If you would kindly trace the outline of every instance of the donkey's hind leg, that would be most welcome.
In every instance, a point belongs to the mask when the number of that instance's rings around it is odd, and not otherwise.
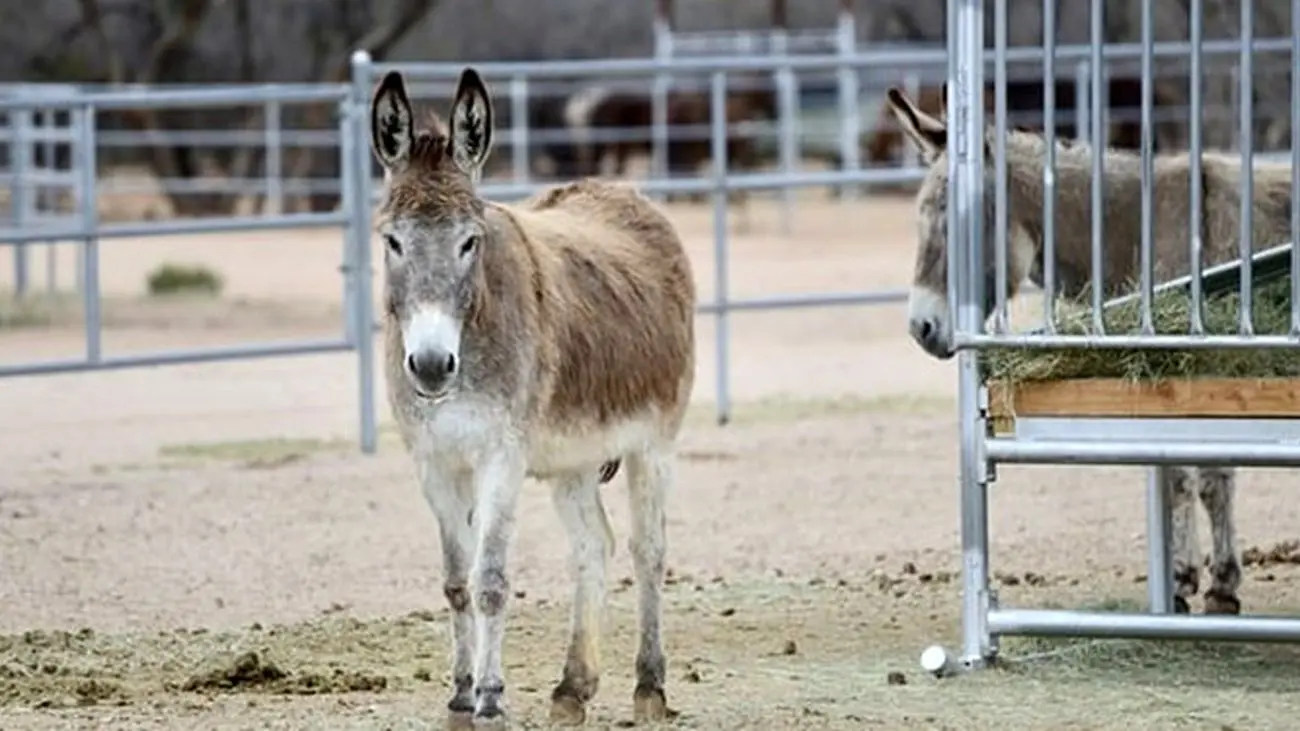
[[[1210,585],[1205,594],[1205,613],[1210,614],[1238,614],[1240,610],[1240,601],[1237,595],[1242,579],[1242,568],[1237,548],[1234,511],[1235,477],[1233,468],[1215,467],[1201,467],[1197,469],[1199,497],[1208,514],[1212,538],[1209,567]]]
[[[664,720],[677,714],[668,708],[664,688],[666,665],[662,647],[661,626],[666,547],[665,524],[666,497],[673,480],[673,454],[669,446],[653,446],[644,452],[631,455],[627,458],[629,496],[632,526],[630,544],[638,596],[639,644],[635,662],[636,682],[634,693],[634,721],[640,723]]]
[[[600,495],[600,485],[608,465],[598,473],[578,473],[559,481],[552,489],[553,503],[569,537],[575,586],[573,599],[571,637],[561,680],[553,690],[550,717],[553,724],[577,725],[585,721],[587,703],[595,694],[599,684],[601,625],[606,593],[606,559],[612,551],[612,538]]]
[[[1171,511],[1170,550],[1175,591],[1174,602],[1175,613],[1190,613],[1189,601],[1199,592],[1199,556],[1196,527],[1195,497],[1189,484],[1189,472],[1186,468],[1173,466],[1158,466],[1157,470],[1162,488],[1166,491],[1167,501]]]

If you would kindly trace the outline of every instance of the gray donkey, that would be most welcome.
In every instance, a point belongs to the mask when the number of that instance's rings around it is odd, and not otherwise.
[[[471,714],[474,722],[504,721],[502,647],[509,588],[506,563],[521,488],[527,476],[550,481],[554,505],[569,536],[575,584],[571,639],[561,679],[552,694],[551,717],[558,723],[581,723],[599,682],[600,623],[606,592],[605,565],[614,540],[598,487],[626,463],[632,518],[631,542],[638,593],[640,640],[636,657],[635,718],[643,721],[667,718],[660,612],[665,568],[665,500],[673,475],[675,445],[693,385],[695,288],[690,263],[675,228],[653,204],[629,187],[590,180],[554,187],[518,207],[486,201],[474,189],[492,143],[492,107],[487,90],[476,71],[464,70],[451,108],[449,130],[436,118],[417,130],[402,75],[389,72],[376,88],[371,109],[372,149],[385,170],[385,195],[376,227],[384,242],[386,375],[391,406],[440,529],[447,599],[452,611],[452,714]]]
[[[943,360],[954,355],[953,325],[949,317],[947,287],[947,131],[945,122],[920,110],[898,89],[888,91],[888,105],[929,168],[917,196],[919,246],[909,302],[909,326],[912,337],[928,353]],[[1169,497],[1173,516],[1171,543],[1177,612],[1190,612],[1188,600],[1199,592],[1199,569],[1194,496],[1198,495],[1209,516],[1213,543],[1209,568],[1212,581],[1205,595],[1205,613],[1237,614],[1241,609],[1237,594],[1242,576],[1233,511],[1235,486],[1233,468],[1199,467],[1194,487],[1187,468],[1165,467],[1158,472]],[[1005,147],[1008,184],[1008,297],[1014,297],[1026,280],[1043,285],[1043,172],[1046,162],[1046,140],[1038,133],[1008,130]],[[1073,141],[1056,145],[1056,280],[1061,295],[1078,296],[1089,288],[1091,269],[1091,148]],[[1141,156],[1131,151],[1106,150],[1104,165],[1104,241],[1106,266],[1101,287],[1108,297],[1118,294],[1140,275]],[[1154,268],[1156,281],[1185,276],[1190,268],[1189,242],[1190,156],[1187,151],[1157,155],[1154,159]],[[1224,153],[1204,152],[1202,159],[1203,218],[1200,223],[1207,265],[1234,260],[1239,254],[1241,157]],[[1255,163],[1252,245],[1256,251],[1290,241],[1291,170],[1289,163]],[[993,162],[986,164],[986,230],[993,230],[995,198]],[[986,292],[993,292],[995,269],[993,246],[985,246]],[[986,135],[986,156],[995,143],[991,129]]]

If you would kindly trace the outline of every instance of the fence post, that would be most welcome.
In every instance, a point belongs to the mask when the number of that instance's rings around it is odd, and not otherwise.
[[[352,197],[353,266],[351,272],[355,282],[352,307],[358,359],[358,384],[359,394],[360,444],[363,454],[374,454],[377,446],[377,430],[375,421],[374,346],[374,327],[371,260],[371,188],[368,116],[369,97],[373,71],[370,53],[356,50],[351,59],[352,86],[347,103],[347,125],[351,138],[352,165],[345,164],[345,194]]]
[[[776,72],[773,79],[777,87],[778,103],[778,154],[782,173],[788,175],[795,171],[797,164],[797,139],[790,135],[794,115],[798,114],[797,97],[792,98],[790,93],[793,86],[793,72],[787,68]],[[792,219],[794,207],[794,193],[792,187],[786,186],[780,189],[781,207],[781,230],[784,235],[790,235],[792,230]],[[790,49],[788,30],[783,26],[772,31],[770,52],[775,55],[787,55]]]
[[[837,70],[841,125],[840,138],[842,169],[856,172],[861,168],[859,139],[861,130],[858,70],[854,67],[842,65]],[[856,48],[856,25],[851,7],[846,3],[839,13],[837,29],[837,49],[840,56],[847,58],[854,55]],[[841,189],[841,200],[848,200],[857,197],[858,185],[843,185]]]
[[[727,424],[730,417],[729,370],[728,278],[728,228],[727,223],[728,181],[726,95],[726,72],[714,72],[711,77],[710,92],[710,137],[714,183],[712,192],[715,257],[715,292],[716,400],[717,421],[719,425]]]
[[[12,176],[11,191],[12,220],[16,229],[23,230],[31,223],[31,195],[28,187],[32,165],[31,134],[32,112],[28,109],[16,109],[10,112],[10,122],[12,127],[10,147]],[[28,255],[29,241],[14,244],[14,277],[15,297],[20,298],[26,296],[28,279]]]
[[[264,169],[265,185],[265,202],[263,208],[263,215],[279,215],[285,211],[282,185],[283,173],[282,106],[279,101],[271,100],[266,103],[264,125],[265,165]]]
[[[512,131],[512,150],[513,182],[517,184],[528,184],[530,180],[530,162],[528,134],[529,130],[528,110],[529,106],[529,92],[527,76],[517,75],[510,80]]]
[[[82,247],[83,253],[83,302],[85,317],[86,359],[93,364],[101,361],[101,302],[98,241],[99,207],[97,183],[97,124],[95,108],[88,104],[82,107],[83,123],[79,130],[79,141],[81,164],[81,187],[83,191],[82,223],[85,236]]]
[[[668,172],[667,156],[668,136],[668,118],[667,109],[671,83],[671,77],[668,71],[656,71],[653,81],[652,98],[652,133],[651,178],[667,177]],[[656,60],[665,63],[672,59],[674,40],[669,19],[658,15],[654,22],[654,51]],[[655,201],[663,201],[666,197],[664,193],[656,192],[650,195]]]

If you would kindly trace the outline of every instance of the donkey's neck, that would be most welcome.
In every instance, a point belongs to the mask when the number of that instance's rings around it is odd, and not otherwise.
[[[1039,288],[1045,284],[1045,226],[1044,205],[1046,197],[1042,174],[1047,162],[1045,152],[1008,164],[1008,226],[1020,227],[1031,248],[1027,278]],[[1055,295],[1071,297],[1080,295],[1091,285],[1091,259],[1089,250],[1078,251],[1073,247],[1062,247],[1058,245],[1055,249],[1053,280]],[[1056,229],[1055,236],[1057,241],[1062,240],[1061,231],[1062,222],[1070,217],[1062,216],[1063,206],[1069,205],[1059,193],[1066,181],[1069,171],[1058,164],[1057,173]]]

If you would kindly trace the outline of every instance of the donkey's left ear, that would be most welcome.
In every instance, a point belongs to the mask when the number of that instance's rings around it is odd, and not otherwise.
[[[461,75],[450,114],[450,152],[457,166],[473,179],[477,180],[491,148],[493,127],[493,110],[486,86],[477,72],[471,68],[466,68]]]

